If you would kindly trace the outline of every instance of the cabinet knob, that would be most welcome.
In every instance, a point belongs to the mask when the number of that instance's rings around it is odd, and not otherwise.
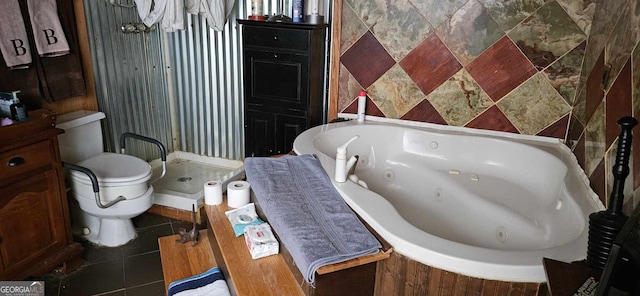
[[[7,166],[11,167],[15,167],[21,165],[25,162],[24,158],[20,157],[16,157],[12,158],[8,161]]]
[[[277,35],[276,37],[275,35],[273,38],[274,41],[277,41],[278,39]]]
[[[276,54],[275,53],[273,57],[276,59],[278,59],[278,55]]]

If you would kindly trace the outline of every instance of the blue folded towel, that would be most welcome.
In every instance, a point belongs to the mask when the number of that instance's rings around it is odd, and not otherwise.
[[[312,155],[302,155],[300,156],[287,156],[279,158],[262,158],[258,157],[246,158],[244,163],[247,179],[264,214],[284,245],[288,249],[296,264],[308,283],[313,283],[316,270],[322,266],[345,261],[365,255],[377,253],[382,246],[351,210],[334,187],[319,161]]]
[[[230,294],[229,290],[223,275],[219,268],[215,267],[205,272],[182,280],[181,280],[170,283],[168,287],[167,296],[229,296]]]

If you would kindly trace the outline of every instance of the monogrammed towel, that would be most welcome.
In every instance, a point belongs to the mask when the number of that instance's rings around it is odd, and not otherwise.
[[[3,13],[2,21],[0,21],[0,51],[8,68],[23,68],[32,63],[32,59],[24,21],[19,5],[18,0],[2,0],[0,3],[0,9]]]
[[[59,19],[57,5],[55,0],[27,0],[28,6],[28,10],[30,18],[37,51],[40,56],[47,57],[66,55],[70,53],[70,49]]]

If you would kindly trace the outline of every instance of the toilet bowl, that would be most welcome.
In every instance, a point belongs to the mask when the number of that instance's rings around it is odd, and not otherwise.
[[[136,231],[131,219],[139,215],[151,207],[154,201],[153,191],[153,187],[149,186],[147,191],[144,194],[133,199],[127,199],[117,203],[107,209],[102,209],[97,206],[94,198],[81,195],[71,191],[71,195],[77,203],[78,208],[70,207],[72,211],[76,212],[71,214],[75,220],[72,226],[73,233],[95,244],[110,247],[120,246],[125,244],[137,236]]]
[[[98,206],[96,202],[91,179],[84,173],[77,171],[70,171],[70,180],[72,191],[71,196],[77,200],[81,214],[75,216],[79,225],[74,228],[79,235],[96,244],[106,246],[120,246],[137,236],[131,218],[140,215],[152,206],[154,201],[153,188],[148,182],[152,174],[150,165],[138,158],[129,155],[110,153],[103,153],[76,164],[90,170],[96,175],[99,186],[99,196],[102,204],[106,204],[122,196],[126,198],[105,209]]]
[[[130,155],[102,152],[102,137],[99,122],[104,116],[102,112],[86,111],[79,111],[59,116],[57,127],[65,130],[65,134],[59,136],[61,155],[64,167],[69,169],[68,180],[71,188],[69,196],[75,200],[70,205],[73,233],[98,245],[111,247],[123,245],[137,236],[131,218],[141,214],[150,208],[154,201],[153,188],[149,181],[152,175],[151,165],[141,159]],[[163,145],[150,138],[159,146],[164,160],[167,160]],[[144,140],[149,138],[126,133],[130,136]]]

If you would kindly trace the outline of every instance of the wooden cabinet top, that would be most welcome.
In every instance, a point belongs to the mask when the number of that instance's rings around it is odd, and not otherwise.
[[[56,120],[56,114],[50,111],[43,109],[37,109],[39,110],[30,111],[29,114],[30,120],[0,127],[0,151],[6,151],[23,145],[31,142],[35,139],[40,139],[43,137],[49,137],[63,133],[63,131],[55,128]]]

